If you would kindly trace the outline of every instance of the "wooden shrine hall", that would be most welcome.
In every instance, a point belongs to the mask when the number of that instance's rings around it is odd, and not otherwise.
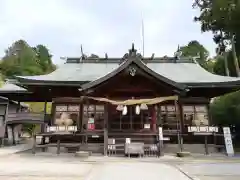
[[[148,154],[159,152],[170,152],[185,149],[192,151],[199,151],[204,148],[204,139],[188,131],[188,126],[211,126],[211,118],[208,114],[208,110],[210,99],[224,94],[238,90],[240,86],[240,78],[228,77],[216,75],[212,74],[201,67],[197,62],[190,58],[180,58],[176,53],[175,57],[166,57],[162,58],[152,57],[142,57],[133,46],[123,57],[117,58],[111,58],[106,55],[104,58],[93,58],[89,57],[71,58],[66,58],[66,63],[60,66],[52,73],[46,75],[32,76],[16,76],[13,82],[17,85],[27,89],[35,97],[37,101],[52,102],[52,107],[51,120],[45,124],[40,134],[43,138],[42,143],[35,146],[38,147],[49,147],[53,146],[57,147],[57,153],[60,153],[62,146],[70,150],[79,149],[87,150],[93,152],[100,152],[106,155],[112,152],[119,154],[126,154],[126,144],[132,143],[139,147],[143,147],[139,153]],[[157,146],[159,139],[159,127],[162,127],[162,132],[164,139],[162,146]],[[24,97],[17,96],[13,98],[22,98],[21,101],[25,101]],[[214,144],[210,137],[209,143]]]

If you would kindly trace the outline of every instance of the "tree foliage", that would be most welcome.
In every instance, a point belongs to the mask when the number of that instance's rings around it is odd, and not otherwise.
[[[213,39],[218,46],[218,52],[222,53],[228,51],[227,48],[232,47],[237,47],[230,50],[229,51],[233,56],[227,58],[227,63],[230,67],[230,68],[234,67],[230,72],[230,76],[239,76],[239,63],[238,61],[240,57],[240,20],[239,22],[240,16],[240,0],[194,0],[193,6],[200,10],[200,14],[197,18],[196,16],[194,20],[201,23],[201,30],[204,32],[209,31],[213,31],[214,35]]]
[[[187,45],[183,46],[180,47],[179,50],[182,54],[180,55],[183,57],[190,57],[194,58],[195,57],[199,64],[206,69],[207,69],[207,60],[209,56],[209,53],[207,49],[201,44],[198,41],[194,40],[192,41],[190,41]]]
[[[0,69],[3,75],[7,77],[11,77],[15,75],[38,75],[45,74],[54,70],[55,66],[52,64],[51,57],[46,47],[42,45],[38,45],[37,47],[33,48],[28,45],[26,41],[22,40],[19,40],[15,42],[5,51],[5,56],[3,57],[0,65]]]
[[[27,104],[29,105],[29,109],[32,113],[33,112],[39,113],[44,112],[44,103],[42,102],[27,102]],[[49,114],[51,114],[52,103],[47,103],[46,113]]]
[[[215,34],[214,39],[217,44],[218,44],[222,41],[219,41],[223,39],[225,40],[230,39],[230,35],[232,34],[236,34],[240,32],[238,26],[239,28],[240,23],[238,19],[239,19],[240,15],[240,4],[239,0],[194,0],[193,8],[194,6],[200,10],[200,15],[197,17],[195,17],[195,21],[197,21],[201,23],[201,30],[204,32],[208,31],[212,31]]]
[[[199,9],[200,13],[198,17],[195,17],[195,21],[200,22],[201,26],[201,29],[203,32],[210,31],[214,33],[213,41],[218,45],[218,49],[222,52],[227,52],[227,62],[229,71],[231,76],[237,76],[237,71],[236,62],[237,58],[233,57],[235,53],[239,58],[240,56],[240,17],[240,0],[194,0],[193,6]],[[240,126],[240,92],[236,92],[234,93],[228,94],[218,98],[211,104],[210,109],[210,113],[214,122],[219,125],[233,125]],[[216,56],[214,61],[213,72],[220,75],[226,75],[225,69],[224,56]],[[236,53],[233,50],[230,45],[235,45],[236,49]]]
[[[218,98],[211,104],[210,109],[210,113],[215,124],[222,125],[235,125],[239,126],[240,124],[240,91],[237,92],[228,94]]]
[[[52,59],[52,55],[49,52],[49,51],[46,46],[42,45],[37,45],[37,46],[33,48],[36,53],[38,60],[38,62],[41,68],[44,72],[49,72],[53,71],[56,67],[55,66],[52,62],[51,57]]]

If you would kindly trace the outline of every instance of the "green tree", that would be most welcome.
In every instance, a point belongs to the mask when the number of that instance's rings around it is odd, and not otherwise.
[[[196,59],[201,66],[207,69],[207,59],[209,55],[209,53],[206,48],[197,41],[196,40],[192,40],[194,41],[190,41],[186,46],[182,46],[179,48],[179,52],[180,50],[182,54],[180,55],[183,57],[199,57]]]
[[[225,61],[224,63],[225,60],[223,56],[216,56],[214,60],[215,62],[214,66],[213,67],[213,73],[224,76],[225,74],[226,76],[225,67],[225,63],[224,65]]]
[[[37,113],[44,112],[44,103],[42,102],[27,102],[25,103],[29,105],[30,112],[35,112]],[[47,108],[46,110],[47,114],[51,114],[52,103],[47,103]]]
[[[232,125],[239,126],[240,124],[240,91],[237,92],[228,94],[218,98],[210,105],[210,114],[214,123],[214,124],[221,125],[228,125],[226,126]]]
[[[231,54],[232,52],[232,62],[235,68],[235,75],[239,76],[239,65],[238,58],[236,58],[240,56],[240,28],[239,30],[240,24],[239,20],[240,16],[240,0],[194,0],[193,6],[198,8],[200,11],[200,15],[197,17],[195,17],[195,20],[201,23],[201,29],[203,32],[208,31],[212,31],[214,34],[214,40],[218,45],[221,52],[225,52],[227,46],[231,45],[232,49]]]
[[[42,74],[43,72],[41,68],[40,68],[38,64],[38,60],[36,54],[30,46],[23,40],[18,40],[20,41],[17,41],[10,47],[5,51],[5,55],[2,60],[0,65],[1,71],[5,76],[10,77],[16,75],[35,75]]]
[[[24,40],[19,40],[15,42],[5,51],[5,55],[2,60],[0,64],[0,69],[3,75],[3,76],[10,77],[17,75],[21,75],[25,76],[30,75],[38,75],[45,74],[51,72],[56,68],[54,64],[52,63],[51,56],[47,48],[43,45],[39,45],[33,48],[28,45]]]
[[[32,49],[36,52],[39,64],[40,64],[41,68],[43,71],[44,72],[53,72],[51,71],[55,70],[55,66],[52,62],[52,56],[49,52],[49,51],[46,46],[42,45],[38,45]]]
[[[205,61],[206,61],[209,55],[209,53],[206,48],[197,41],[196,40],[192,40],[194,41],[191,41],[185,46],[180,47],[180,51],[182,52],[182,56],[187,57],[194,57],[199,56],[199,58],[200,62]]]

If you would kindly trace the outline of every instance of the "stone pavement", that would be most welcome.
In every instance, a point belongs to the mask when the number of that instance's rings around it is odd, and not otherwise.
[[[183,180],[189,180],[189,177],[188,177],[182,173],[177,169],[169,165],[164,164],[136,162],[132,163],[127,162],[121,163],[120,162],[116,163],[112,162],[113,163],[106,163],[103,165],[98,165],[86,179],[87,180],[136,180],[134,179],[141,180],[149,180],[147,179],[156,180],[176,180],[174,179]]]
[[[198,180],[240,180],[240,162],[222,162],[190,160],[184,158],[180,160],[177,157],[175,162],[174,157],[167,156],[162,158],[132,158],[102,157],[92,157],[86,160],[72,156],[61,155],[59,156],[48,156],[27,154],[12,154],[14,155],[0,156],[0,179],[9,180],[55,180],[59,179],[64,180],[107,180],[109,179],[114,180],[123,179],[127,180],[130,179],[149,180],[147,179],[156,180],[154,179],[169,180],[187,180],[191,179]]]
[[[132,179],[144,180],[148,179],[155,180],[169,180],[173,179],[184,180],[189,180],[189,178],[182,173],[177,169],[170,165],[165,164],[161,163],[139,162],[135,161],[121,162],[98,162],[92,163],[82,162],[82,159],[76,158],[67,158],[63,157],[55,158],[44,157],[40,158],[35,158],[35,156],[29,157],[23,157],[20,155],[13,155],[9,156],[0,158],[0,179],[9,180],[49,180],[57,179],[66,180],[71,180],[75,179],[82,180],[118,180],[122,179],[127,180],[134,180]]]
[[[19,144],[14,146],[10,146],[0,147],[0,156],[5,156],[17,153],[28,150],[32,148],[32,144],[30,143],[26,144]]]
[[[152,157],[136,158],[114,157],[92,156],[87,159],[83,159],[74,157],[73,154],[62,154],[58,155],[50,153],[43,153],[39,152],[35,156],[28,152],[19,153],[17,152],[28,150],[26,149],[31,149],[31,144],[26,145],[20,145],[9,147],[0,148],[0,179],[9,180],[55,180],[59,179],[64,180],[101,180],[136,179],[143,180],[152,178],[150,180],[159,179],[163,180],[166,179],[190,180],[188,179],[201,180],[240,180],[240,163],[239,158],[217,157],[206,156],[197,158],[192,157],[190,158],[178,158],[171,155],[166,155],[160,158]]]
[[[187,163],[179,165],[177,165],[177,168],[189,176],[197,178],[201,180],[239,180],[240,178],[240,170],[239,172],[240,167],[240,163],[198,163],[200,162],[192,164]]]

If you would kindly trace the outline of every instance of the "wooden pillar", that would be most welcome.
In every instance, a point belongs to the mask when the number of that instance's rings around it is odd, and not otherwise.
[[[35,154],[36,152],[36,135],[34,133],[33,137],[33,141],[32,154]]]
[[[208,135],[205,135],[205,154],[208,155],[209,154],[208,147]]]
[[[16,110],[17,113],[20,112],[21,108],[21,104],[18,100],[18,106]]]
[[[4,114],[4,129],[3,136],[1,140],[2,140],[1,146],[4,146],[5,134],[7,126],[8,113],[9,101],[8,101],[6,105],[5,111]]]
[[[82,132],[83,130],[83,101],[81,101],[79,107],[79,120],[77,124],[77,130]]]
[[[47,101],[45,101],[44,104],[44,124],[41,125],[41,131],[42,133],[45,132],[45,124],[47,116]]]
[[[51,110],[51,115],[50,124],[51,126],[55,124],[56,122],[55,123],[56,113],[56,104],[53,100]]]
[[[181,101],[179,99],[175,101],[175,106],[177,109],[177,116],[179,124],[178,129],[179,127],[178,132],[178,138],[179,148],[180,152],[183,151],[183,134],[184,124],[184,120],[183,109]]]
[[[12,124],[14,125],[11,125],[11,131],[13,139],[12,138],[13,142],[12,140],[14,146],[15,145],[16,145],[15,135],[14,130],[16,125]]]
[[[45,124],[47,116],[47,101],[45,101],[44,104],[44,121],[42,125],[41,123],[41,133],[44,133],[45,131]],[[45,144],[45,136],[43,136],[41,140],[41,144]],[[42,148],[43,153],[45,150],[45,148]]]
[[[19,143],[19,124],[15,124],[17,125],[12,125],[12,129],[13,139],[13,144],[15,145]],[[18,101],[18,105],[16,109],[16,113],[20,113],[21,111],[21,103],[22,102]]]
[[[109,115],[108,116],[109,107],[108,109],[109,105],[106,103],[104,106],[104,156],[107,156],[108,146],[108,121]]]
[[[158,109],[157,105],[154,105],[152,111],[152,123],[151,121],[152,125],[152,130],[155,134],[157,131],[157,120],[158,114],[157,113]]]
[[[213,125],[212,119],[210,115],[210,100],[206,106],[207,114],[208,121],[208,125]]]
[[[210,101],[209,99],[207,106],[206,104],[207,116],[208,122],[208,126],[213,125],[212,118],[211,119],[209,108],[210,110]],[[209,154],[208,145],[208,137],[206,134],[205,139],[205,154],[208,155]],[[215,137],[215,133],[211,134],[213,135],[213,140],[214,142],[209,142],[215,144]]]
[[[160,135],[159,129],[159,127],[162,127],[161,116],[161,107],[159,103],[157,106],[157,120],[156,120],[158,135],[159,133]],[[159,158],[160,156],[164,156],[163,145],[163,140],[161,140],[159,134],[158,140],[158,154]]]
[[[59,156],[60,152],[60,136],[57,136],[57,153]]]

